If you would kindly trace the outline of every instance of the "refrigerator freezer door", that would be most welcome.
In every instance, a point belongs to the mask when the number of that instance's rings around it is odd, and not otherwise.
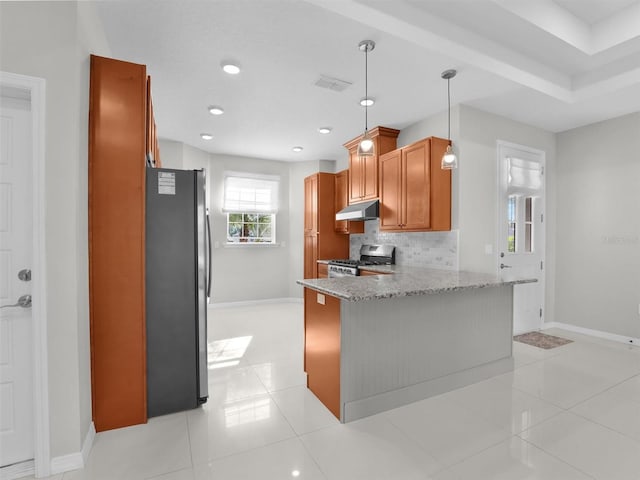
[[[197,177],[196,172],[176,170],[147,168],[146,190],[146,322],[147,344],[147,404],[149,417],[195,408],[201,403],[200,382],[201,350],[200,337],[202,321],[206,326],[206,308],[202,311],[200,297],[200,261],[198,252],[200,243],[198,210]],[[206,365],[206,331],[205,327],[205,360]]]

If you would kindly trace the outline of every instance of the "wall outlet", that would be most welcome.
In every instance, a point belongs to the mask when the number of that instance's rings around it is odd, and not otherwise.
[[[493,253],[493,245],[491,244],[485,244],[484,250],[486,255],[492,255]]]
[[[325,295],[318,293],[317,296],[317,303],[323,305],[325,305]]]

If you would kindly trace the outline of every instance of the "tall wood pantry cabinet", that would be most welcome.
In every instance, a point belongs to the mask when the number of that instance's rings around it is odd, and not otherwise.
[[[97,432],[147,422],[146,383],[145,281],[145,170],[148,159],[152,157],[157,167],[160,161],[150,98],[150,83],[145,66],[91,55],[89,118],[89,281],[92,401],[93,419]]]
[[[442,231],[451,229],[451,170],[444,170],[440,168],[441,159],[450,141],[435,137],[430,137],[380,156],[380,231]]]
[[[357,154],[357,148],[362,136],[356,137],[343,145],[349,152],[349,204],[356,203],[368,200],[373,200],[377,199],[379,194],[378,190],[379,186],[378,171],[378,159],[380,155],[396,149],[399,130],[379,126],[369,130],[369,132],[374,143],[375,155],[368,157],[359,157]]]
[[[304,278],[318,278],[317,259],[324,259],[349,258],[349,236],[335,232],[335,174],[321,172],[306,177],[304,181]]]

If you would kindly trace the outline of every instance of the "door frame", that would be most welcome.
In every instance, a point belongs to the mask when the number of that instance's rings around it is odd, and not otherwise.
[[[498,266],[500,262],[499,254],[501,245],[501,228],[502,210],[501,212],[502,201],[501,197],[502,193],[503,177],[502,152],[504,148],[517,149],[540,157],[543,169],[542,180],[543,203],[542,210],[543,219],[546,215],[547,207],[546,156],[546,152],[543,150],[502,140],[496,140],[496,147],[497,177],[497,183],[496,222],[495,226],[496,230],[496,256],[495,271],[499,276],[500,270]],[[544,232],[543,239],[543,244],[540,253],[541,260],[544,266],[542,270],[540,283],[541,287],[541,301],[542,315],[540,318],[539,330],[543,327],[546,316],[546,273],[547,269],[546,252],[547,232],[546,221],[542,220]]]
[[[32,278],[33,301],[32,306],[32,322],[33,367],[34,442],[34,472],[37,477],[48,476],[50,472],[51,458],[50,448],[48,368],[46,281],[45,177],[46,79],[0,71],[0,86],[13,88],[29,93],[32,131],[32,167],[33,205],[32,209],[33,231],[32,247],[33,251],[33,263],[32,270],[37,273]]]

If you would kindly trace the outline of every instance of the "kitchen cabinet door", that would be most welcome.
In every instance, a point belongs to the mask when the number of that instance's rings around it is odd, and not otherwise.
[[[145,66],[92,55],[90,69],[88,193],[89,191],[89,277],[92,409],[93,421],[98,432],[147,422],[146,384],[145,301],[145,158],[148,133],[146,129],[147,106],[147,78]]]
[[[318,236],[314,235],[304,236],[304,278],[307,279],[318,278],[318,270],[317,266],[318,254]]]
[[[381,179],[380,204],[380,230],[397,230],[401,228],[402,220],[401,214],[402,198],[402,178],[401,173],[402,157],[401,150],[399,149],[380,156],[380,175]]]
[[[430,170],[429,139],[402,149],[402,218],[401,227],[406,230],[424,230],[430,228]]]
[[[304,233],[304,278],[317,278],[318,273],[317,264],[317,259],[325,259],[348,258],[349,252],[349,237],[335,232],[335,174],[322,172],[305,178]]]
[[[337,212],[348,206],[349,202],[349,170],[344,170],[335,174],[335,211]],[[335,220],[335,232],[345,234],[356,233],[364,233],[364,221],[357,221]]]
[[[451,229],[451,170],[441,170],[440,161],[448,144],[448,140],[435,137],[429,137],[380,157],[380,229],[387,231],[445,231]]]
[[[318,175],[311,175],[313,176],[306,177],[304,181],[304,197],[305,201],[304,216],[304,234],[307,235],[316,234],[318,230],[318,217],[317,213],[318,209]]]
[[[362,201],[363,191],[362,187],[364,171],[362,167],[362,162],[360,158],[357,154],[357,150],[353,149],[350,153],[349,180],[349,204]]]
[[[369,132],[374,143],[375,156],[359,158],[357,154],[357,149],[361,136],[355,138],[344,144],[345,148],[349,151],[350,160],[349,177],[349,204],[357,203],[368,200],[374,200],[378,198],[379,194],[379,156],[396,149],[396,142],[399,130],[379,126],[370,130]]]

